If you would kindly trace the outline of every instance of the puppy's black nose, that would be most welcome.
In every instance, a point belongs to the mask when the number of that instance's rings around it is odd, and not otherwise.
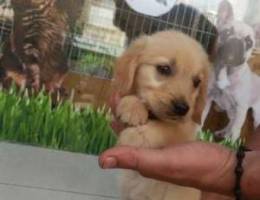
[[[181,116],[185,116],[188,112],[190,108],[188,104],[186,102],[182,101],[177,101],[179,102],[173,102],[172,106],[173,104],[172,110],[175,115]]]

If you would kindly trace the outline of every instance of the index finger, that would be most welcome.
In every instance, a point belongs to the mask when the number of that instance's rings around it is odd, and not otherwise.
[[[166,181],[170,180],[172,174],[172,170],[171,159],[169,159],[169,154],[162,149],[161,150],[145,149],[130,147],[125,146],[121,146],[108,150],[102,154],[99,158],[99,164],[101,168],[106,169],[120,168],[125,169],[130,169],[138,171],[141,174],[146,177],[153,178]]]

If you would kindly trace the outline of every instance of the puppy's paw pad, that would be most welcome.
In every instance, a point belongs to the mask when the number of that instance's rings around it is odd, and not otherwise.
[[[219,139],[223,139],[228,136],[227,132],[224,128],[223,130],[216,131],[215,133],[215,137]]]
[[[116,111],[117,115],[122,122],[130,125],[135,126],[141,125],[146,123],[148,119],[148,112],[145,106],[138,98],[133,96],[128,96],[130,97],[124,97],[120,102],[118,106]]]

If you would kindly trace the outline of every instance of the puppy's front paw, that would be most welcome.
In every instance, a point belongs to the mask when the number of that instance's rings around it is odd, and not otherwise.
[[[127,96],[123,98],[122,98],[116,110],[117,117],[119,117],[119,118],[122,122],[127,124],[133,126],[141,125],[146,123],[148,119],[148,112],[144,104],[135,96]]]
[[[223,129],[219,130],[215,132],[216,139],[220,139],[219,140],[226,138],[230,138],[232,134],[230,129],[228,125],[227,127],[226,127]]]
[[[226,131],[224,130],[218,130],[220,131],[216,131],[215,134],[215,139],[219,140],[223,140],[226,136]]]

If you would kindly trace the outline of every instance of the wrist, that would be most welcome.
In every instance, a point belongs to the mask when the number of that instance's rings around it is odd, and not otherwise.
[[[198,160],[205,160],[199,163],[198,165],[190,164],[186,166],[182,166],[180,172],[184,171],[186,173],[178,173],[184,175],[180,177],[185,181],[190,184],[187,186],[192,186],[204,191],[223,194],[232,196],[234,188],[235,182],[235,169],[237,161],[236,160],[236,153],[220,145],[200,143],[200,147],[203,149],[208,149],[209,155],[213,155],[205,159],[205,157],[198,158]],[[178,162],[182,158],[177,158]],[[178,167],[178,164],[174,165]],[[195,166],[192,168],[189,166]]]
[[[247,152],[245,158],[243,162],[243,166],[244,172],[241,181],[241,191],[243,195],[246,199],[254,200],[255,199],[259,199],[260,193],[259,187],[260,183],[260,178],[258,177],[259,175],[260,168],[259,151],[253,151],[251,152]]]
[[[260,194],[259,186],[260,184],[260,180],[259,176],[260,166],[259,151],[253,151],[251,152],[246,152],[245,157],[242,164],[243,168],[243,174],[241,178],[240,184],[242,196],[246,199],[255,200],[259,200]],[[209,189],[207,191],[234,196],[234,190],[236,179],[235,169],[237,164],[236,152],[230,152],[229,156],[227,156],[227,162],[224,162],[223,170],[220,170],[218,174],[217,172],[212,179],[212,187],[208,187]]]
[[[212,179],[208,182],[211,183],[211,187],[209,188],[210,192],[213,192],[226,195],[233,196],[234,192],[234,188],[236,177],[235,173],[236,163],[237,165],[236,153],[230,150],[227,150],[225,158],[225,161],[224,159],[222,164],[221,162],[216,170],[216,173],[211,173],[213,174]]]

